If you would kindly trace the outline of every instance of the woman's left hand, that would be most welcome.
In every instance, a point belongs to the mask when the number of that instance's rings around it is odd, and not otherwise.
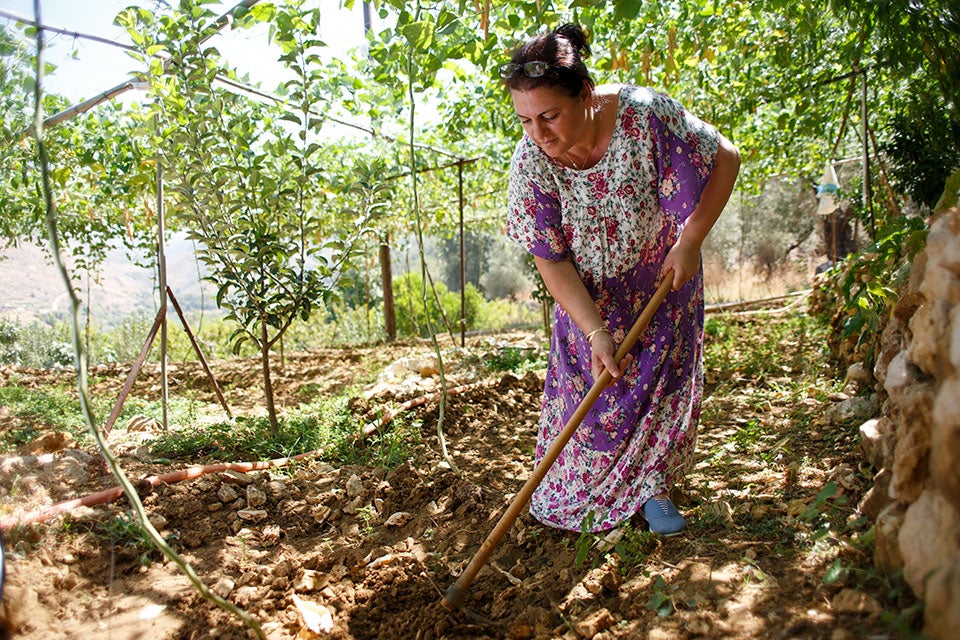
[[[608,386],[613,384],[626,370],[633,361],[633,355],[628,353],[621,361],[618,367],[615,358],[617,349],[612,337],[608,332],[598,333],[591,343],[591,368],[594,380],[597,380],[605,369],[611,373],[611,379]]]
[[[660,275],[661,277],[672,269],[674,273],[672,289],[677,291],[698,272],[700,265],[700,245],[684,241],[682,236],[668,252],[661,267]]]

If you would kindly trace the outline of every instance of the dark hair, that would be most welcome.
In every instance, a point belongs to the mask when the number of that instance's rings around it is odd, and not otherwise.
[[[544,75],[536,78],[531,78],[520,71],[504,82],[510,90],[525,91],[541,87],[559,87],[572,97],[581,94],[585,83],[590,89],[594,88],[594,83],[582,59],[590,56],[590,50],[586,33],[578,24],[564,24],[551,32],[533,37],[516,48],[512,54],[511,63],[522,64],[533,61],[546,62],[550,66]]]

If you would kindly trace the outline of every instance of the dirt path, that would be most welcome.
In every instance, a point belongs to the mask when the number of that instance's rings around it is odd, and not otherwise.
[[[468,392],[451,397],[445,412],[445,433],[459,476],[442,461],[436,433],[437,403],[431,401],[412,411],[420,441],[407,461],[389,471],[364,467],[337,467],[315,460],[285,471],[219,474],[156,488],[143,499],[155,523],[211,587],[257,617],[270,639],[587,638],[907,638],[895,623],[911,601],[872,569],[869,532],[856,509],[872,475],[859,457],[856,424],[832,418],[838,382],[828,363],[812,363],[802,330],[789,330],[766,370],[744,367],[733,355],[711,369],[695,468],[676,499],[692,525],[684,536],[660,540],[634,525],[621,528],[619,540],[547,530],[524,513],[468,590],[462,610],[451,614],[441,604],[442,593],[469,561],[530,472],[543,373],[472,378],[452,361],[449,365],[460,382],[479,382]],[[5,533],[10,558],[4,602],[23,639],[247,638],[240,623],[202,600],[175,567],[133,543],[122,503],[84,510],[50,523]],[[52,453],[0,458],[0,514],[97,490],[114,484],[91,452],[69,447]],[[320,352],[288,359],[279,385],[289,405],[305,394],[334,393],[349,385],[375,386],[360,366],[383,366],[407,356],[429,356],[429,346],[409,345],[386,349]],[[257,369],[238,367],[226,386],[231,404],[258,404],[249,392]],[[133,478],[171,469],[128,457],[124,464]],[[127,371],[118,367],[113,375],[97,375],[100,393],[120,388]],[[176,372],[176,384],[203,393],[203,381],[187,367]],[[51,373],[6,372],[18,384],[49,384]],[[742,323],[743,335],[769,330],[769,319]],[[382,408],[377,397],[356,407],[372,416]],[[503,339],[526,344],[539,338],[519,335]],[[149,394],[152,383],[146,375],[140,391]]]

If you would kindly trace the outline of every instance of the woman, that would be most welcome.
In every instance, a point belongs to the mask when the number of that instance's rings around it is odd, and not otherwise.
[[[642,511],[653,532],[671,536],[687,526],[668,494],[692,458],[702,392],[703,283],[699,249],[731,194],[740,165],[739,153],[727,139],[666,96],[644,88],[627,85],[595,86],[582,60],[591,52],[580,26],[566,25],[525,42],[500,69],[525,135],[517,144],[511,163],[507,235],[534,255],[536,265],[557,304],[537,445],[538,463],[604,367],[614,378],[549,471],[531,498],[531,514],[545,524],[570,530],[604,531]],[[617,366],[613,354],[665,274],[673,270],[672,289],[632,352]]]

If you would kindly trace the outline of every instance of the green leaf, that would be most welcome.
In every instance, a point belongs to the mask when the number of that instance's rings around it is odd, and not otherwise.
[[[848,572],[839,558],[836,558],[823,577],[823,583],[826,585],[831,585],[844,578]]]
[[[432,23],[424,21],[419,21],[415,22],[411,22],[401,27],[401,33],[413,49],[420,51],[425,51],[430,47],[433,42],[434,33]]]

